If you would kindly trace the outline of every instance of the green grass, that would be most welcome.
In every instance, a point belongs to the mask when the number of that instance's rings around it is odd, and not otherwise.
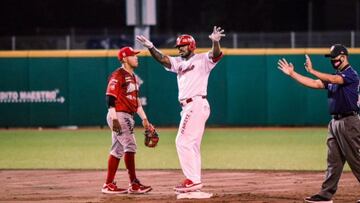
[[[233,128],[220,128],[216,129],[208,128],[203,138],[202,149],[202,167],[208,169],[243,169],[298,170],[324,170],[326,166],[326,142],[327,128],[290,128],[285,129]],[[0,130],[0,169],[105,169],[111,140],[109,130]],[[143,137],[141,129],[136,129],[138,149],[136,160],[137,168],[148,169],[178,169],[179,165],[174,142],[176,134],[176,129],[159,129],[160,139],[159,146],[154,149],[143,147]],[[125,164],[121,163],[122,169]]]

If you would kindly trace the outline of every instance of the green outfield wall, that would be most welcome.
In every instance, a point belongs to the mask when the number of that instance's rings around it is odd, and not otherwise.
[[[105,92],[108,75],[120,65],[116,58],[117,50],[102,51],[87,51],[78,50],[74,51],[0,51],[0,127],[33,126],[62,126],[75,125],[82,126],[105,125],[106,106],[105,101]],[[277,67],[277,60],[283,57],[294,64],[297,71],[307,75],[303,67],[305,53],[309,54],[313,62],[315,68],[321,71],[330,73],[334,71],[329,62],[323,55],[329,49],[224,49],[224,57],[212,72],[209,79],[208,92],[208,99],[211,106],[211,115],[207,124],[211,125],[247,126],[300,125],[326,125],[329,119],[327,107],[327,94],[325,90],[314,90],[303,87],[284,75]],[[139,67],[135,72],[141,78],[140,95],[149,118],[157,126],[178,125],[181,109],[177,100],[177,92],[176,75],[166,71],[144,50],[139,56]],[[360,74],[360,49],[350,49],[350,62]],[[176,55],[176,50],[162,50],[167,54]],[[208,49],[198,49],[202,53]]]

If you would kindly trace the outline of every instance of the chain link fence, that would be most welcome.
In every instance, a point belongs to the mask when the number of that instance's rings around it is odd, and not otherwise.
[[[350,31],[335,31],[333,32],[292,32],[270,33],[227,33],[225,38],[222,39],[221,43],[222,47],[231,48],[295,48],[318,47],[329,47],[333,44],[338,43],[344,44],[348,47],[360,47],[360,32]],[[65,35],[50,35],[28,36],[10,36],[0,37],[0,50],[31,50],[86,49],[117,49],[124,46],[133,46],[134,42],[134,36],[128,33],[124,34],[116,34],[110,31],[92,34],[80,33]],[[174,46],[176,37],[182,33],[176,34],[160,34],[162,35],[152,34],[151,39],[156,46],[160,48],[171,48]],[[197,43],[197,47],[210,47],[211,43],[208,37],[209,33],[192,33]]]

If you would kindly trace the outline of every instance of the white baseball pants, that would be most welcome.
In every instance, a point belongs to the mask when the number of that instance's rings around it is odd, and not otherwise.
[[[182,170],[184,175],[194,183],[201,183],[201,158],[200,147],[205,127],[206,122],[210,114],[210,107],[208,102],[206,98],[202,98],[201,96],[196,96],[198,97],[194,97],[192,102],[188,103],[182,107],[181,117],[181,121],[179,127],[176,139],[176,146],[179,159]]]

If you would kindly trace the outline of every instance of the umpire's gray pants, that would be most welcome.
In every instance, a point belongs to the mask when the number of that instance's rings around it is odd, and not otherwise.
[[[323,196],[331,199],[335,193],[337,189],[339,180],[341,176],[345,162],[347,161],[353,173],[360,183],[360,117],[356,115],[343,118],[338,120],[332,119],[329,124],[328,128],[329,130],[327,142],[328,149],[327,162],[327,169],[325,179],[322,185],[321,191],[319,194]]]

